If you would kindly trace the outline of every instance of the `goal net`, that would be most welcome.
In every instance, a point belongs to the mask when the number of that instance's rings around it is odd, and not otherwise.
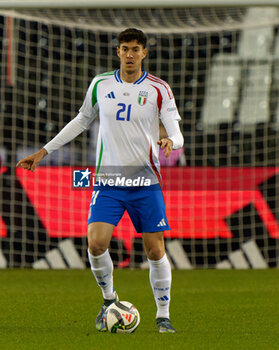
[[[83,268],[88,265],[86,249],[87,216],[92,189],[76,189],[73,185],[73,170],[93,169],[98,121],[72,142],[44,159],[40,167],[33,173],[14,168],[17,161],[39,149],[58,133],[66,123],[76,116],[92,78],[97,74],[117,69],[119,65],[115,47],[117,33],[128,27],[139,27],[148,35],[148,56],[144,62],[144,69],[168,82],[173,91],[182,120],[181,127],[185,142],[184,149],[177,151],[169,162],[161,157],[164,194],[171,231],[166,233],[166,246],[168,255],[175,268],[264,268],[277,266],[279,230],[278,176],[279,82],[279,19],[277,7],[251,8],[210,8],[87,9],[28,9],[0,10],[0,55],[1,59],[0,94],[0,180],[2,190],[0,196],[0,267],[67,268]],[[114,233],[110,250],[115,265],[119,267],[144,267],[146,260],[140,235],[136,233],[126,213]]]

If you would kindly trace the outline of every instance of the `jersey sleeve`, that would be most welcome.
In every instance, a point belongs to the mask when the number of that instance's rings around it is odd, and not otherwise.
[[[99,107],[97,99],[97,87],[99,80],[99,79],[95,77],[92,81],[88,89],[83,103],[79,111],[80,112],[84,115],[88,117],[93,121],[96,117],[97,116],[99,111]]]
[[[171,89],[167,83],[165,83],[163,87],[160,89],[162,97],[161,107],[159,112],[160,114],[160,118],[163,124],[171,120],[175,120],[180,121],[181,119],[175,101],[173,94],[171,90]]]

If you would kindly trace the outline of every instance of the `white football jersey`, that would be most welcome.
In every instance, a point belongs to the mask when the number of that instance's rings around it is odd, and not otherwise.
[[[99,113],[99,121],[100,123],[97,144],[96,165],[96,172],[100,174],[107,174],[111,172],[124,176],[135,177],[141,176],[151,179],[152,184],[160,182],[160,166],[158,158],[159,152],[159,146],[156,144],[159,139],[159,117],[162,122],[169,120],[181,120],[175,102],[172,92],[168,84],[162,80],[148,73],[144,72],[140,79],[133,83],[127,83],[121,80],[118,70],[113,72],[109,72],[96,76],[91,83],[89,87],[83,104],[79,112],[93,120]]]

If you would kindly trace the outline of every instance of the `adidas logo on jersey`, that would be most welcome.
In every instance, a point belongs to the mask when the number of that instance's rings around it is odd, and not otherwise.
[[[157,226],[157,227],[161,227],[166,226],[166,223],[163,217],[162,219]]]
[[[105,98],[110,98],[115,99],[115,96],[113,91],[110,92],[110,93],[105,96]]]

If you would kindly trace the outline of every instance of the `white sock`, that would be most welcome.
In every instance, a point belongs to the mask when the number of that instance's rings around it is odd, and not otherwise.
[[[113,286],[113,265],[108,249],[104,253],[98,256],[94,256],[90,254],[88,249],[88,256],[93,274],[98,284],[101,289],[104,299],[108,299],[110,300],[115,298],[115,294]]]
[[[170,264],[167,258],[166,253],[161,259],[156,261],[148,259],[150,268],[149,279],[150,277],[150,282],[153,292],[157,308],[156,318],[169,318],[170,291],[171,285],[171,269]]]

